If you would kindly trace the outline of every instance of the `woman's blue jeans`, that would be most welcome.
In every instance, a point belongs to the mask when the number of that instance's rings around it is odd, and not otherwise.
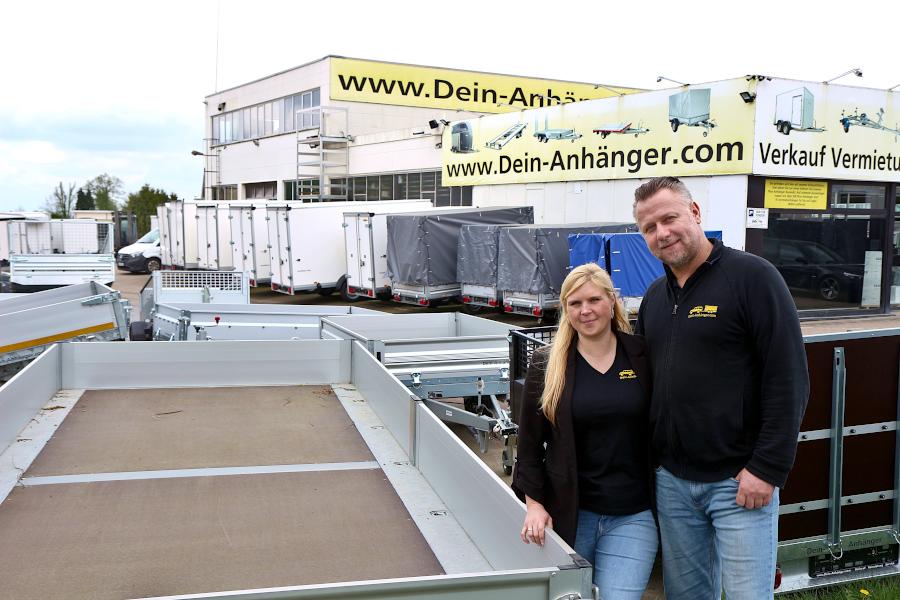
[[[648,583],[658,549],[658,537],[656,523],[650,510],[630,515],[602,515],[586,510],[579,510],[574,550],[593,565],[593,582],[599,588],[601,600],[640,600]]]

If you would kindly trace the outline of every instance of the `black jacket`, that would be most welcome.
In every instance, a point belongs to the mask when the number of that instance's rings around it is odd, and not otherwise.
[[[526,495],[541,503],[553,519],[553,528],[570,546],[574,544],[577,522],[579,492],[577,483],[576,446],[571,405],[573,391],[576,352],[574,345],[569,349],[566,372],[566,382],[557,410],[556,427],[552,426],[539,407],[544,385],[544,377],[550,347],[540,348],[534,352],[526,378],[519,420],[518,452],[512,485],[514,492],[523,502]],[[645,394],[650,395],[650,374],[644,342],[640,337],[616,332],[617,339],[626,353]]]
[[[800,424],[807,403],[809,385],[806,356],[795,305],[781,275],[771,264],[760,257],[725,247],[717,239],[709,259],[678,290],[676,279],[667,267],[665,276],[651,284],[640,307],[637,331],[646,337],[653,374],[653,393],[651,403],[651,438],[657,461],[679,478],[709,483],[734,476],[743,468],[773,485],[782,487],[793,464]]]

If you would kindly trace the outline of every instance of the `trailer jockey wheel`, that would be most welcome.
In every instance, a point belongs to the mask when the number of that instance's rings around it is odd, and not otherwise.
[[[669,122],[671,123],[671,127],[673,132],[677,132],[680,123],[679,123],[678,119],[673,119]]]

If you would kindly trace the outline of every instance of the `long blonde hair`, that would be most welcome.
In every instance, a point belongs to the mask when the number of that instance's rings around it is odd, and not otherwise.
[[[613,316],[611,326],[614,331],[632,332],[624,307],[616,295],[611,279],[607,272],[595,263],[588,263],[572,269],[561,285],[558,329],[550,350],[549,357],[545,373],[544,388],[541,400],[541,409],[546,418],[555,426],[557,409],[564,388],[568,357],[571,346],[577,341],[577,333],[568,318],[566,307],[569,296],[585,284],[592,283],[614,298],[613,307]]]

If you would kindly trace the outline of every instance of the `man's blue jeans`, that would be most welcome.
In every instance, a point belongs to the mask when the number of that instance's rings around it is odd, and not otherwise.
[[[640,600],[647,585],[658,549],[658,534],[655,520],[650,510],[630,515],[618,516],[602,515],[586,510],[579,510],[574,550],[593,565],[593,583],[598,586],[601,600]]]
[[[773,597],[777,542],[778,498],[779,489],[775,489],[771,503],[767,507],[749,510],[735,504],[738,482],[731,478],[711,484],[681,480],[660,466],[656,473],[657,506],[662,547],[664,581],[667,600],[720,600],[723,586],[728,600],[761,600]]]

